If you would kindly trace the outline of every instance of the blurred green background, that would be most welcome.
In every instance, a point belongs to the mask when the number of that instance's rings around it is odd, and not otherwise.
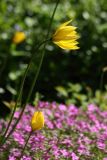
[[[107,66],[107,4],[106,0],[65,0],[61,0],[56,12],[52,26],[52,35],[60,23],[73,19],[72,25],[77,26],[77,30],[80,35],[79,44],[80,49],[76,51],[65,51],[59,48],[53,44],[49,43],[46,48],[46,53],[42,68],[36,85],[32,95],[31,103],[34,98],[37,91],[42,95],[44,100],[54,101],[52,100],[64,101],[58,97],[56,86],[66,86],[68,82],[73,83],[73,84],[78,83],[82,86],[87,86],[94,91],[99,89],[102,71],[103,68]],[[56,2],[55,0],[2,0],[0,2],[0,92],[1,106],[3,101],[9,101],[14,100],[17,96],[17,91],[19,90],[20,84],[23,74],[31,55],[35,52],[36,55],[31,68],[24,87],[23,101],[25,101],[27,93],[29,92],[29,88],[31,84],[37,69],[37,67],[41,57],[42,47],[37,53],[35,49],[37,44],[43,40],[44,40],[52,13]],[[13,36],[17,31],[23,31],[26,35],[26,40],[19,44],[14,44],[12,40]],[[105,73],[104,77],[103,86],[107,83],[107,74]]]

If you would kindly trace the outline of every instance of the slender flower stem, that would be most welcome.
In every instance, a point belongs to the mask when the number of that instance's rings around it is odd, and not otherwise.
[[[23,105],[22,110],[18,118],[12,128],[8,135],[7,134],[6,141],[8,138],[13,132],[20,120],[26,107],[26,105],[28,102],[31,96],[31,94],[33,90],[34,86],[36,82],[41,68],[44,56],[44,54],[42,54],[42,55],[38,68],[37,72],[35,76],[32,84],[30,90],[25,104]],[[42,52],[44,53],[46,52]]]
[[[44,47],[43,48],[41,60],[39,65],[38,70],[36,74],[32,83],[32,85],[29,92],[26,102],[26,105],[28,103],[32,93],[33,89],[35,85],[40,72],[42,65],[45,54],[45,51],[47,50],[45,50],[47,43],[48,42],[44,43]],[[47,40],[51,31],[51,28],[54,16],[57,8],[60,1],[61,0],[57,0],[56,4],[51,17],[48,29],[46,36],[45,40],[46,38]]]
[[[43,61],[45,55],[45,51],[46,45],[48,43],[45,43],[51,39],[47,40],[49,36],[49,34],[51,30],[52,22],[57,8],[60,1],[61,0],[57,0],[53,13],[51,17],[51,18],[48,29],[46,37],[46,40],[45,40],[40,44],[36,50],[43,44],[44,44],[44,46],[41,59],[39,64],[37,72],[35,76],[31,87],[29,93],[25,104],[24,104],[21,112],[18,119],[16,121],[14,125],[11,130],[7,136],[7,138],[6,136],[3,145],[5,142],[13,132],[20,120],[22,116],[25,109],[26,105],[28,102],[30,98],[34,87],[37,80],[38,76],[40,72],[40,71]],[[26,76],[24,76],[24,81],[22,85],[22,89],[21,92],[19,92],[21,95],[23,88],[23,87],[25,80]],[[31,59],[30,63],[29,61],[30,65],[32,64],[31,63],[34,57],[32,55]],[[11,119],[12,122],[12,120],[16,109],[15,107],[13,114],[11,115],[13,115]],[[6,131],[5,135],[5,137],[7,133]],[[30,66],[29,66],[28,71],[30,67]],[[24,74],[27,75],[27,74],[28,73]],[[17,105],[16,106],[17,108]],[[9,127],[8,128],[9,130]]]
[[[60,1],[61,0],[57,0],[55,7],[52,14],[48,28],[47,35],[46,36],[46,40],[48,38],[51,31],[51,28],[54,16],[57,8]],[[46,45],[47,44],[43,45],[46,46]]]
[[[23,155],[26,148],[29,140],[32,134],[32,131],[30,132],[25,144],[20,156],[19,159],[20,160]]]
[[[103,91],[103,85],[105,72],[107,71],[107,67],[104,67],[102,70],[100,81],[100,91],[101,95]],[[102,101],[102,97],[100,95],[100,104]]]
[[[9,122],[5,132],[3,136],[3,138],[1,142],[1,145],[3,145],[7,139],[7,137],[10,137],[8,135],[10,135],[10,131],[9,134],[8,134],[6,138],[6,135],[12,122],[13,117],[17,107],[18,103],[20,100],[22,93],[25,80],[28,72],[30,68],[35,55],[36,54],[32,54],[32,56],[28,64],[23,77],[19,91],[17,100],[16,101],[15,107],[14,108]],[[46,40],[42,42],[37,46],[36,51],[45,43],[51,39],[47,39],[49,40]],[[15,128],[14,125],[13,128]]]
[[[106,72],[102,71],[100,81],[100,92],[102,93],[103,88],[103,84],[104,74]]]

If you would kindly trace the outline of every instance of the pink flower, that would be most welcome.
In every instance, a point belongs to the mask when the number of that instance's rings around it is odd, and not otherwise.
[[[60,111],[66,111],[67,109],[67,107],[65,105],[61,104],[59,106]]]
[[[67,158],[68,154],[69,154],[67,150],[65,149],[60,149],[61,154],[62,156]]]
[[[104,150],[106,147],[105,143],[102,141],[98,141],[97,143],[97,147],[102,150]]]
[[[79,160],[79,157],[73,152],[72,151],[71,156],[72,160]]]

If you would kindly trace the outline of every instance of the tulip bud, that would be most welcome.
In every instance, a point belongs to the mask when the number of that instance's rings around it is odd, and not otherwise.
[[[16,32],[13,38],[13,42],[16,44],[18,44],[25,40],[26,36],[24,32]]]
[[[32,117],[31,121],[31,125],[32,131],[40,130],[44,125],[44,116],[42,112],[40,111],[36,111]]]

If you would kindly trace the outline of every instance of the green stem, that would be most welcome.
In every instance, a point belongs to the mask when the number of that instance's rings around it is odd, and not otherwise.
[[[30,98],[34,87],[36,82],[41,68],[45,54],[45,50],[46,46],[47,43],[44,43],[44,46],[41,59],[39,65],[37,72],[35,76],[31,87],[26,101],[25,105],[24,105],[20,114],[19,117],[11,130],[5,139],[5,142],[13,132],[20,120],[22,116],[25,109],[26,105],[28,102]],[[58,5],[60,0],[57,0],[53,13],[51,17],[50,23],[48,29],[47,35],[46,36],[46,40],[43,42],[46,42],[49,36],[49,35],[51,28],[53,19]],[[32,57],[31,59],[33,59]]]
[[[102,94],[103,87],[103,83],[104,75],[104,71],[102,71],[100,81],[100,91]]]
[[[57,8],[60,1],[61,0],[57,0],[55,7],[52,14],[48,28],[47,35],[46,36],[46,40],[48,38],[51,31],[51,28],[54,16]],[[44,46],[46,47],[46,43]]]
[[[102,71],[100,81],[100,94],[101,92],[100,97],[100,103],[102,103],[102,96],[101,95],[103,91],[103,87],[104,75],[107,70],[106,66],[105,68],[102,69]]]
[[[35,54],[32,54],[32,56],[29,63],[28,64],[26,69],[22,80],[20,89],[19,90],[18,97],[16,101],[15,107],[14,108],[9,122],[5,132],[3,136],[3,138],[1,142],[1,145],[3,145],[9,136],[6,137],[6,135],[12,122],[13,117],[17,107],[19,101],[21,97],[22,92],[25,80],[30,67],[34,58]],[[42,42],[37,46],[36,51],[45,43],[51,39],[47,39],[49,40],[46,40]],[[8,135],[10,135],[10,131],[9,134]]]
[[[11,134],[13,133],[13,132],[20,120],[26,107],[26,105],[27,104],[31,96],[31,93],[32,93],[34,86],[37,80],[42,65],[42,62],[43,62],[44,54],[43,53],[38,68],[37,72],[34,78],[32,85],[31,86],[30,90],[25,104],[23,105],[22,110],[18,118],[13,126],[10,132],[9,133],[6,138],[4,139],[7,140]],[[44,53],[44,52],[43,52]]]
[[[20,156],[19,159],[20,160],[23,155],[26,148],[29,140],[32,134],[32,131],[30,132],[25,144]]]
[[[45,50],[47,43],[44,43],[44,45],[41,59],[38,69],[37,73],[36,74],[32,83],[32,85],[29,92],[25,105],[28,103],[30,98],[33,91],[33,89],[35,85],[40,72],[42,65],[45,54],[45,51],[47,50]],[[60,0],[57,0],[55,7],[52,14],[48,29],[46,36],[46,39],[48,39],[50,31],[51,31],[51,28],[54,16],[57,8]]]

